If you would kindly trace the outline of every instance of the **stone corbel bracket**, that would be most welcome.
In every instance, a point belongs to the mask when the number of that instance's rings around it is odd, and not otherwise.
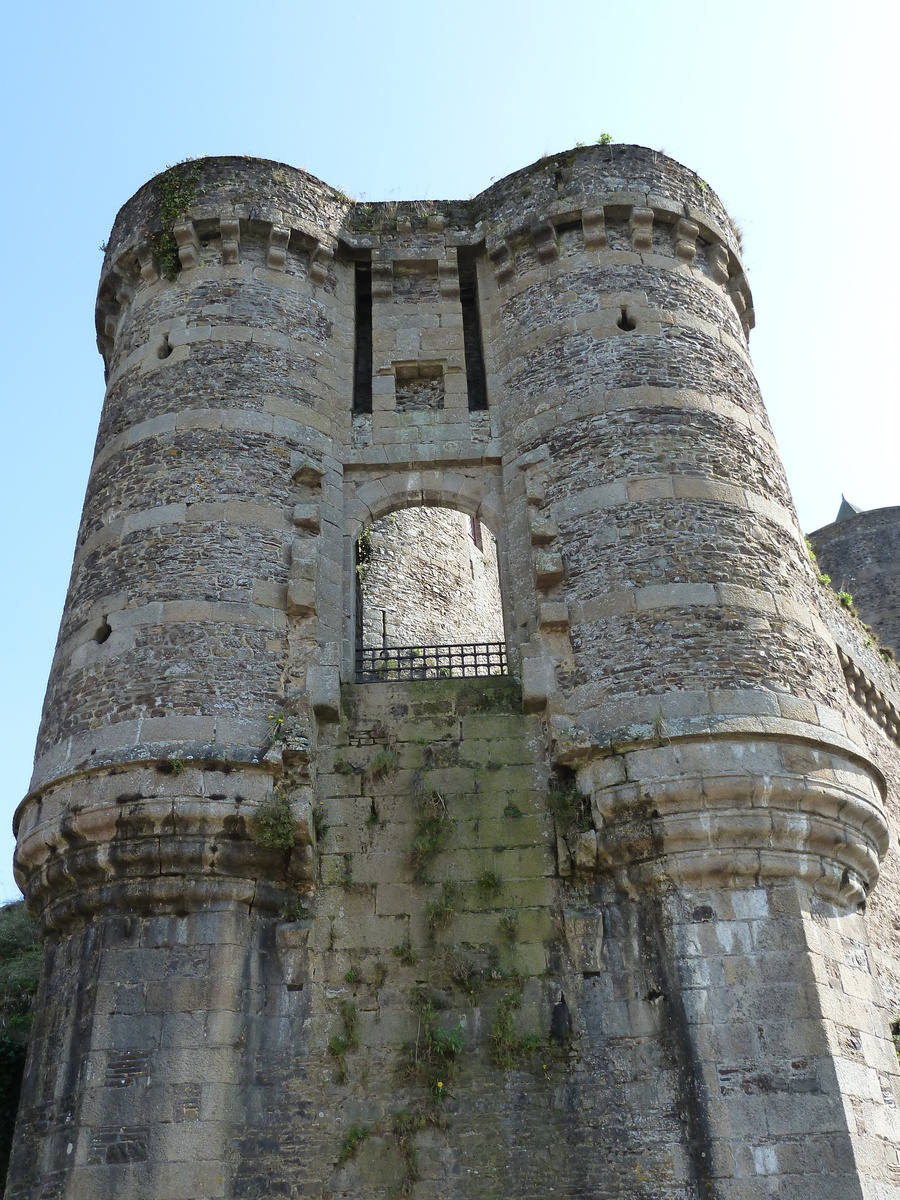
[[[220,228],[222,263],[227,266],[239,264],[241,251],[240,230],[240,219],[223,217],[220,221]]]
[[[330,241],[323,240],[322,231],[316,227],[288,226],[277,220],[263,220],[249,211],[221,216],[199,213],[188,216],[173,225],[181,271],[195,270],[201,265],[204,243],[219,237],[222,266],[237,266],[241,260],[242,239],[250,225],[257,234],[261,229],[267,240],[267,267],[281,273],[286,269],[288,253],[298,252],[301,260],[307,255],[307,271],[310,281],[318,287],[325,283],[334,258],[334,248]],[[152,232],[145,231],[142,235],[127,243],[114,258],[106,261],[101,275],[96,310],[96,323],[98,347],[108,367],[114,333],[123,312],[140,286],[150,286],[160,282],[162,274],[155,255]]]
[[[282,793],[267,763],[226,773],[220,766],[184,764],[180,770],[163,772],[159,763],[142,762],[114,775],[92,772],[66,778],[24,799],[17,813],[16,876],[31,911],[46,929],[63,929],[91,918],[97,912],[120,910],[126,903],[130,911],[174,912],[207,907],[213,898],[250,905],[270,914],[282,913],[298,890],[309,892],[315,883],[315,835],[310,787],[293,788],[286,796],[293,824],[293,846],[272,847],[259,840],[255,814]]]
[[[373,259],[371,267],[372,289],[373,299],[388,300],[393,297],[393,261],[388,259]]]
[[[459,274],[456,253],[456,249],[450,249],[446,258],[438,261],[438,273],[440,294],[443,299],[450,300],[458,300],[460,293]]]
[[[592,833],[596,838],[594,869],[632,887],[656,885],[666,879],[681,887],[746,886],[746,881],[797,879],[827,900],[851,910],[863,904],[878,879],[880,863],[888,850],[888,830],[882,799],[883,782],[874,768],[829,747],[802,747],[766,739],[742,737],[672,744],[591,760],[578,769],[579,787],[591,797],[593,828],[574,848],[577,867],[590,871]],[[748,752],[752,752],[753,773],[748,772]]]
[[[517,248],[531,246],[542,265],[550,265],[560,257],[557,226],[581,220],[585,250],[605,252],[609,250],[607,224],[627,218],[627,230],[633,253],[648,254],[654,253],[654,229],[672,226],[676,259],[685,266],[701,271],[725,290],[734,304],[746,336],[755,324],[751,292],[740,259],[732,248],[733,240],[709,224],[707,214],[686,205],[677,207],[665,199],[648,195],[642,203],[637,196],[611,193],[602,197],[570,197],[551,206],[548,212],[517,222],[512,220],[497,226],[486,238],[486,250],[498,284],[509,284],[517,275]]]
[[[201,257],[200,239],[193,221],[187,220],[175,224],[173,230],[177,245],[180,264],[183,271],[194,269],[200,265]]]
[[[854,700],[884,731],[895,744],[900,745],[900,712],[890,698],[886,696],[844,650],[838,647],[838,654],[848,690]]]
[[[290,239],[290,229],[282,225],[272,224],[269,231],[267,257],[267,266],[269,270],[278,271],[285,271],[287,251]]]
[[[675,252],[677,257],[687,265],[693,264],[696,254],[696,243],[700,231],[699,226],[696,222],[684,217],[680,217],[675,224]]]
[[[541,263],[551,263],[559,257],[559,243],[554,225],[547,219],[536,221],[532,226],[531,235],[536,255]]]
[[[310,254],[308,269],[309,278],[316,284],[324,284],[334,259],[334,249],[320,241],[315,244]]]
[[[582,225],[585,250],[606,249],[608,245],[605,222],[605,214],[603,208],[595,209],[586,209],[582,211]]]
[[[489,260],[493,268],[495,278],[498,284],[505,284],[515,275],[515,257],[508,240],[502,237],[488,240],[486,247]]]
[[[654,218],[654,211],[650,208],[634,206],[629,221],[629,230],[631,238],[632,249],[637,253],[650,252],[653,247],[652,230]]]

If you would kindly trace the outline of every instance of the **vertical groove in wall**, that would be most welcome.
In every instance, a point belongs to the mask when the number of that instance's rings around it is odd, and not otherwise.
[[[487,410],[486,377],[478,300],[476,265],[474,251],[460,248],[458,252],[458,264],[463,327],[469,410]]]
[[[372,298],[371,263],[358,261],[355,265],[355,342],[353,412],[360,413],[372,411]]]

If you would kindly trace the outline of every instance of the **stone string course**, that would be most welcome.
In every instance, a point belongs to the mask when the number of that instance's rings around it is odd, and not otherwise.
[[[747,349],[755,314],[735,228],[706,181],[663,155],[636,146],[597,146],[546,158],[466,201],[363,205],[294,167],[236,156],[185,163],[144,186],[119,212],[104,259],[96,315],[108,387],[28,794],[16,813],[16,873],[44,935],[45,959],[6,1195],[17,1200],[185,1200],[281,1196],[656,1200],[900,1200],[898,1062],[889,1027],[900,1008],[898,673],[860,623],[820,581],[803,539]],[[357,541],[370,526],[374,553],[363,588],[365,639],[506,640],[510,678],[355,685]],[[372,270],[372,412],[353,412],[357,263]],[[867,543],[846,569],[889,592],[890,560]],[[459,285],[469,306],[474,277],[487,391],[467,380],[474,344]],[[162,219],[161,198],[183,197],[171,228]],[[469,518],[481,524],[482,552],[468,540]]]

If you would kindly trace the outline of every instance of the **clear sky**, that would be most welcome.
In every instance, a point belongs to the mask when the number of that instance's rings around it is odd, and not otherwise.
[[[900,504],[896,354],[900,324],[900,239],[892,227],[898,190],[897,5],[892,3],[783,0],[663,2],[494,0],[349,2],[155,3],[32,0],[5,8],[0,76],[3,252],[2,320],[3,457],[2,716],[3,783],[0,795],[0,899],[16,895],[10,867],[12,839],[3,833],[28,784],[42,700],[62,609],[105,385],[94,339],[93,307],[103,243],[120,205],[155,172],[188,156],[243,153],[291,162],[360,198],[464,198],[549,152],[596,140],[601,132],[663,151],[698,171],[719,194],[741,227],[758,321],[750,345],[804,530],[832,522],[843,493],[863,508]]]

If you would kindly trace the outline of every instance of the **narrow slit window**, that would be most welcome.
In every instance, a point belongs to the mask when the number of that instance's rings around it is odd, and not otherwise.
[[[370,262],[355,262],[355,341],[353,407],[353,413],[372,413],[372,322],[373,318],[371,266]]]
[[[636,327],[634,320],[629,316],[627,307],[623,306],[620,309],[621,315],[620,319],[617,323],[618,329],[629,332],[633,331]]]
[[[460,248],[458,252],[458,265],[460,288],[460,300],[462,311],[464,344],[469,410],[486,410],[488,406],[487,400],[486,377],[478,300],[476,264],[474,252]]]

